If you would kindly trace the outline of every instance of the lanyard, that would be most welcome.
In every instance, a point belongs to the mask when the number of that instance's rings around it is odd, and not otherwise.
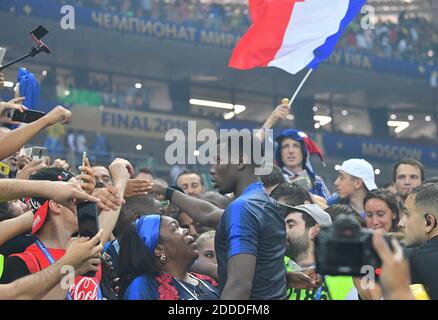
[[[324,283],[323,281],[323,284],[320,286],[315,294],[315,300],[321,300],[321,296]]]
[[[189,289],[187,287],[183,282],[178,280],[175,278],[174,278],[181,287],[192,296],[194,300],[199,300],[198,296],[197,296]],[[208,290],[214,294],[217,295],[216,292],[215,292],[203,281],[190,274],[188,274],[190,277],[196,280],[204,285],[207,289]]]
[[[43,243],[37,238],[35,241],[36,245],[38,246],[41,251],[45,256],[51,265],[52,265],[56,262],[55,261],[53,257]],[[69,300],[73,300],[69,291],[67,291],[66,299]]]

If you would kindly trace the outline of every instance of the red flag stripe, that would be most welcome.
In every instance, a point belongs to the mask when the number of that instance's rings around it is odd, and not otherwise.
[[[292,16],[293,9],[296,2],[304,2],[304,0],[250,0],[249,4],[253,23],[246,34],[242,38],[237,45],[233,53],[229,63],[229,67],[240,69],[250,69],[259,66],[267,66],[269,62],[273,60],[281,47],[287,27]]]

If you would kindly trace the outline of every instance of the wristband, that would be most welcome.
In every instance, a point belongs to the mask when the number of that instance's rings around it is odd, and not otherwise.
[[[165,196],[166,200],[168,200],[170,201],[174,192],[177,191],[182,192],[180,193],[185,193],[183,189],[175,185],[173,185],[166,188]]]
[[[173,194],[176,190],[170,187],[167,187],[166,190],[165,195],[165,199],[170,201],[172,197]]]

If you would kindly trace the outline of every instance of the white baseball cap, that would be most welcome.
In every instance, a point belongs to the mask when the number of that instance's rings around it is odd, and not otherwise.
[[[281,205],[289,208],[295,211],[308,214],[309,215],[321,226],[331,226],[332,224],[332,220],[329,214],[323,210],[322,210],[320,206],[316,204],[308,204],[296,206],[290,206],[283,203],[278,203]]]
[[[366,188],[370,191],[378,188],[375,182],[374,170],[372,165],[364,159],[350,159],[345,161],[344,161],[342,165],[339,170],[344,172],[350,175],[361,179],[365,183]]]

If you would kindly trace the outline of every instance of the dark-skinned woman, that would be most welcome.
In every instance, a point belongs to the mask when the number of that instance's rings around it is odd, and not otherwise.
[[[216,282],[209,277],[187,272],[199,255],[194,238],[188,235],[188,230],[180,227],[176,220],[167,216],[149,215],[139,218],[133,227],[127,228],[122,236],[120,244],[120,275],[123,298],[127,300],[214,300],[219,299]]]

